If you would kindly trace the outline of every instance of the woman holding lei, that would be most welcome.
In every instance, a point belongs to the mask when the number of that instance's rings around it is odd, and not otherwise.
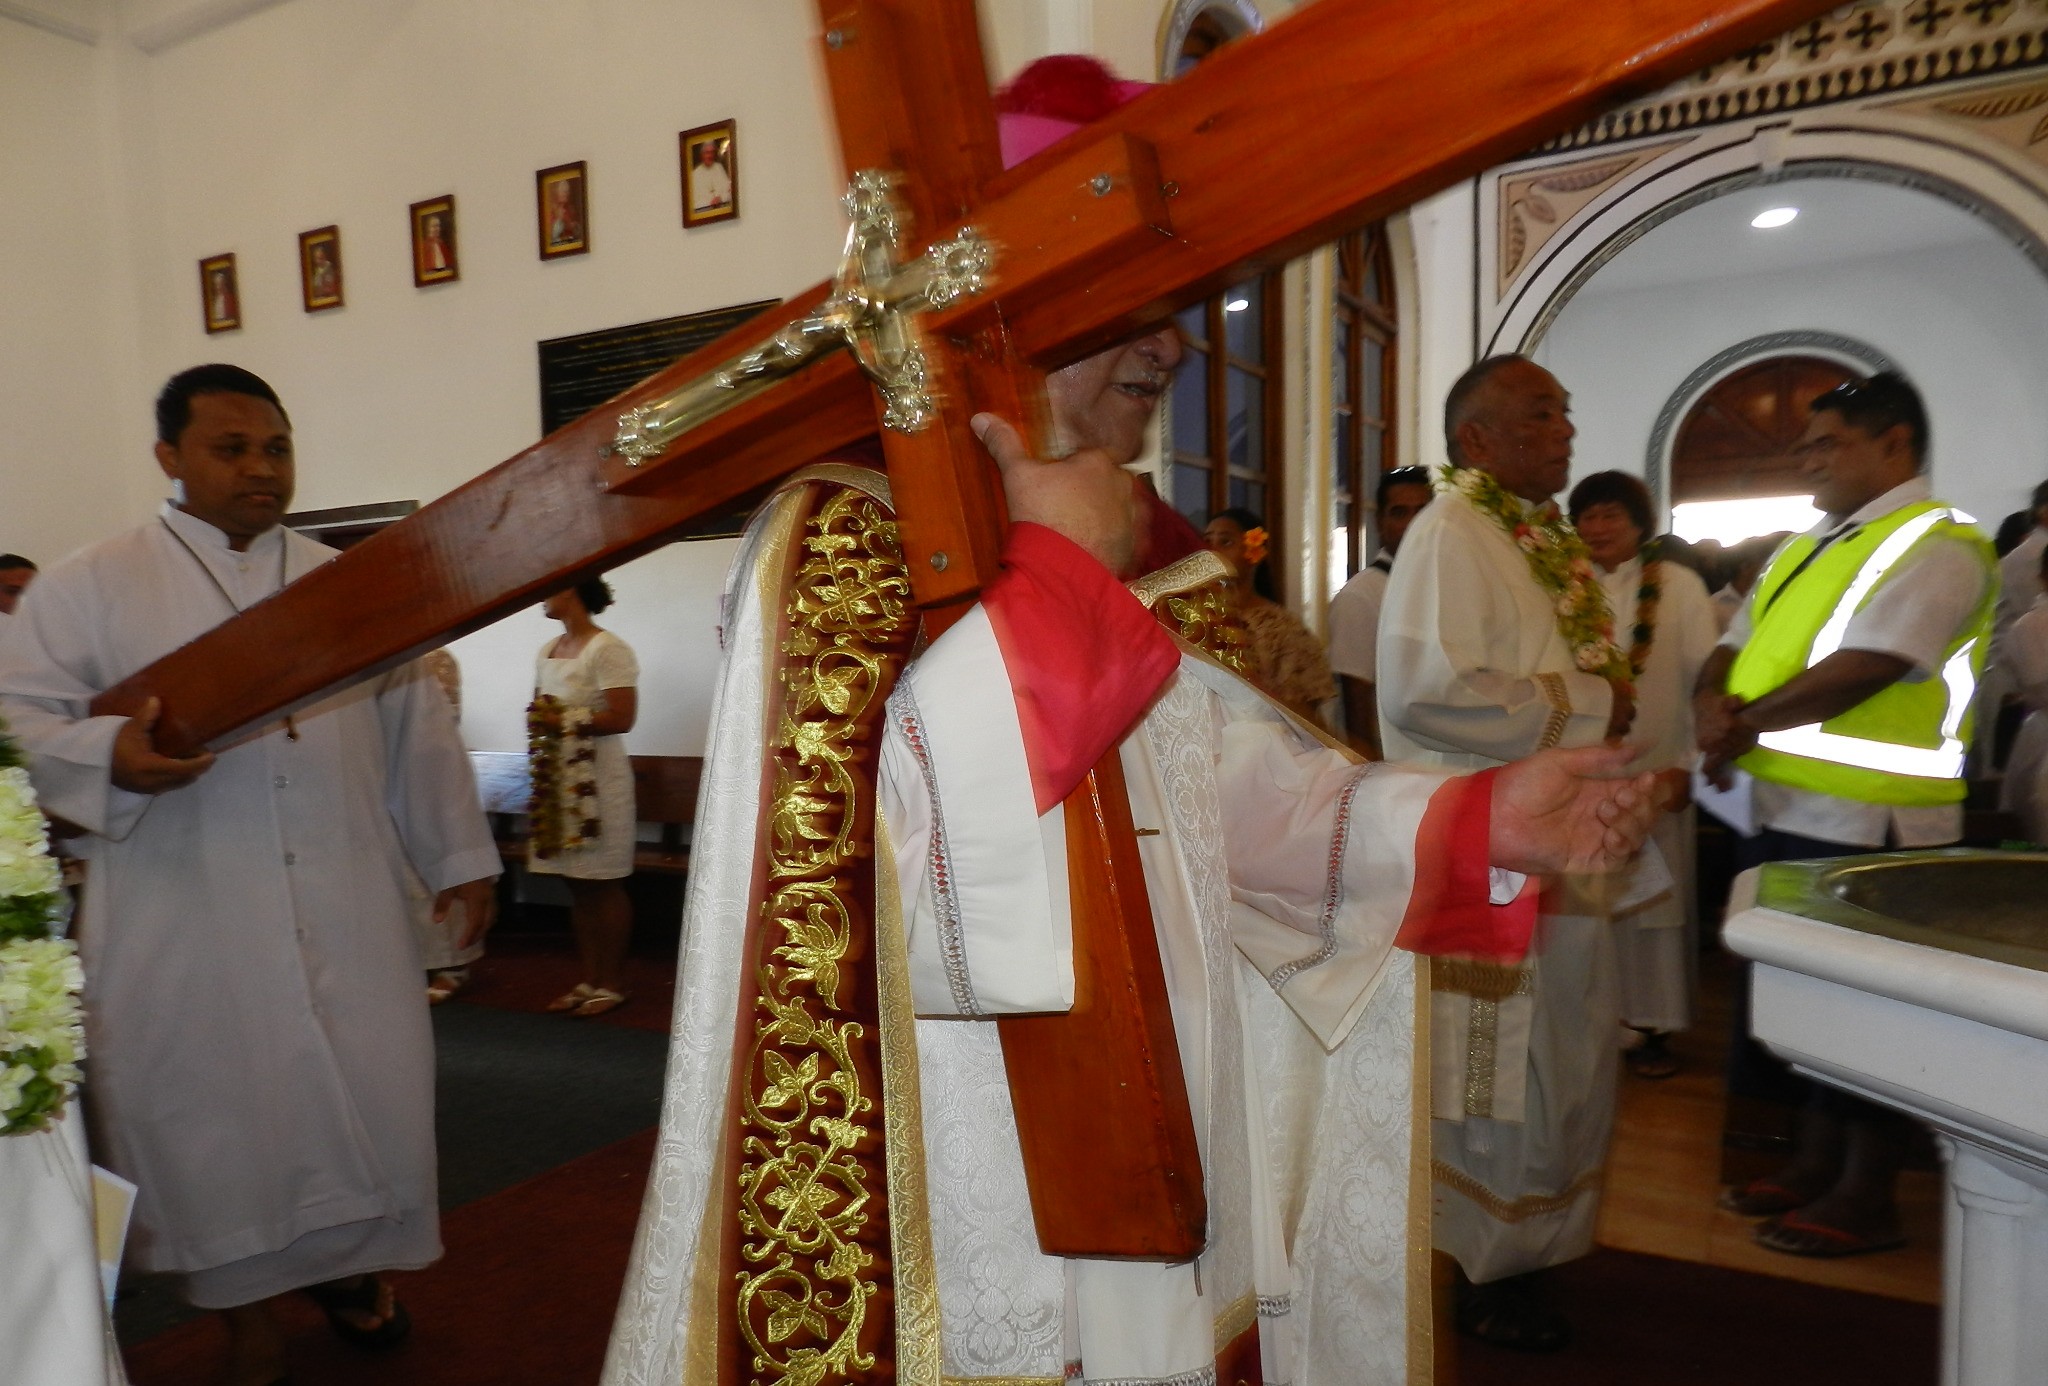
[[[571,916],[584,978],[547,1008],[583,1017],[599,1016],[624,1004],[623,967],[633,916],[623,881],[633,870],[636,818],[632,774],[623,739],[637,718],[637,659],[628,644],[593,621],[614,601],[610,587],[594,579],[548,597],[543,614],[562,623],[565,633],[543,645],[536,660],[535,699],[529,710],[529,754],[532,770],[528,871],[563,876],[571,892]]]
[[[1667,889],[1652,866],[1620,880],[1613,920],[1622,987],[1623,1023],[1641,1037],[1627,1056],[1631,1071],[1646,1079],[1668,1077],[1679,1068],[1667,1036],[1689,1027],[1697,925],[1693,883],[1695,819],[1687,790],[1694,751],[1690,691],[1719,634],[1713,604],[1700,578],[1683,564],[1664,557],[1662,543],[1651,539],[1653,502],[1644,482],[1620,471],[1588,475],[1569,493],[1569,513],[1596,567],[1636,689],[1636,718],[1625,740],[1638,751],[1630,772],[1658,771],[1667,784],[1670,809],[1654,827],[1652,839],[1671,879]]]
[[[1337,695],[1324,644],[1276,599],[1267,562],[1268,535],[1259,517],[1242,507],[1219,511],[1209,522],[1204,533],[1210,548],[1229,563],[1236,574],[1240,616],[1248,638],[1247,676],[1261,689],[1309,721],[1324,725],[1323,706]]]

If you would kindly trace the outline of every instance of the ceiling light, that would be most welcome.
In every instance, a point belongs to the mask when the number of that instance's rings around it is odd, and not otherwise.
[[[1228,301],[1225,305],[1225,311],[1230,312],[1243,311],[1249,307],[1248,299],[1239,298]]]
[[[1753,228],[1762,229],[1773,229],[1790,224],[1799,214],[1797,207],[1778,207],[1763,211],[1754,217],[1750,223]]]

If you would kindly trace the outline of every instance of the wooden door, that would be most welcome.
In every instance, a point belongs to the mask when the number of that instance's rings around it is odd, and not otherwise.
[[[1671,467],[1673,503],[1810,493],[1811,485],[1802,475],[1793,449],[1807,426],[1811,401],[1858,373],[1838,363],[1814,356],[1788,355],[1768,358],[1744,367],[1716,384],[1692,406],[1679,427]]]

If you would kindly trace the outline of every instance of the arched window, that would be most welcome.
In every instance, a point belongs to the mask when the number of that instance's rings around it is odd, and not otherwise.
[[[1393,401],[1395,397],[1397,320],[1391,262],[1384,223],[1377,223],[1336,242],[1332,361],[1332,536],[1330,572],[1332,591],[1372,559],[1370,532],[1379,475],[1394,465]]]
[[[1240,506],[1263,517],[1275,548],[1279,548],[1281,383],[1280,373],[1282,325],[1279,273],[1244,282],[1177,315],[1186,354],[1173,383],[1167,435],[1166,494],[1175,508],[1199,526],[1218,510]],[[1161,69],[1169,78],[1183,75],[1223,45],[1258,29],[1259,13],[1243,0],[1179,0],[1168,11],[1162,33]]]

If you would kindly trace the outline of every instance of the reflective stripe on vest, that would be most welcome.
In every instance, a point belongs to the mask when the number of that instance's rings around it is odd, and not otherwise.
[[[1975,694],[1976,678],[1971,659],[1978,641],[1970,639],[1945,663],[1941,673],[1949,695],[1941,729],[1942,745],[1931,748],[1910,746],[1827,731],[1818,722],[1758,735],[1758,744],[1773,751],[1864,769],[1924,778],[1955,779],[1962,776],[1967,747],[1958,735]],[[1814,640],[1807,657],[1808,670],[1839,650],[1855,612],[1886,575],[1935,525],[1955,518],[1951,509],[1938,508],[1913,518],[1887,537],[1867,559]]]

